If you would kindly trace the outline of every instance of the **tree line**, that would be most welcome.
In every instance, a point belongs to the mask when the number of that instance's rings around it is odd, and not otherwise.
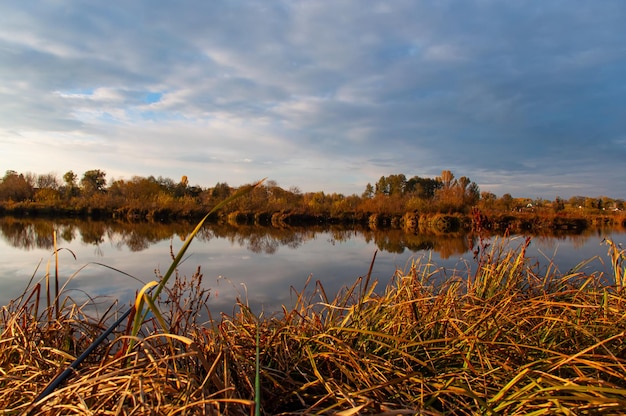
[[[487,212],[536,212],[557,213],[564,212],[593,213],[620,212],[624,210],[624,201],[618,198],[575,196],[566,200],[557,196],[554,200],[515,198],[508,193],[499,197],[489,192],[481,192],[478,185],[466,176],[457,177],[449,170],[443,170],[440,176],[433,178],[395,174],[383,176],[374,184],[368,183],[361,195],[346,195],[321,191],[303,193],[296,186],[285,190],[272,180],[266,181],[247,195],[228,205],[226,212],[244,215],[272,215],[276,213],[312,218],[357,219],[374,214],[397,215],[414,212],[424,213],[469,214],[475,207]],[[90,215],[147,218],[176,218],[202,215],[238,189],[218,181],[214,186],[205,188],[191,184],[185,175],[178,181],[169,178],[135,176],[130,179],[107,180],[105,170],[93,169],[85,172],[80,176],[70,170],[59,179],[56,174],[19,173],[9,169],[0,181],[0,212],[11,213]]]

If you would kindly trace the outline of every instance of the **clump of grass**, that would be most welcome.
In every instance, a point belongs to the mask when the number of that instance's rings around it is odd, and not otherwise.
[[[626,288],[626,249],[621,244],[617,244],[610,240],[606,239],[604,241],[608,247],[608,255],[611,260],[611,264],[614,275],[614,282],[617,290],[622,291]]]
[[[172,271],[169,283],[154,303],[160,317],[148,316],[135,333],[136,320],[130,319],[59,389],[38,403],[32,403],[49,380],[65,368],[103,329],[104,317],[96,321],[81,313],[82,308],[66,299],[51,316],[47,310],[35,313],[35,298],[2,308],[0,351],[0,405],[7,413],[78,414],[251,414],[256,410],[264,414],[536,414],[578,414],[617,413],[626,406],[626,300],[621,284],[605,285],[603,273],[585,274],[576,269],[560,275],[556,266],[540,270],[525,254],[530,240],[509,239],[485,246],[477,257],[476,272],[442,278],[448,273],[425,259],[416,259],[407,270],[397,270],[386,285],[371,279],[371,271],[339,293],[329,297],[320,283],[310,281],[300,290],[293,290],[294,304],[269,317],[256,315],[241,300],[234,314],[205,322],[197,320],[211,305],[210,291],[203,288],[200,270],[188,279]],[[618,250],[613,265],[623,266],[624,252]],[[109,319],[119,312],[112,308],[106,314]]]

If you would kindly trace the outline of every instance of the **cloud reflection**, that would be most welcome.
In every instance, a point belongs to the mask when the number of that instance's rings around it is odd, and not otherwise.
[[[211,294],[211,305],[218,311],[231,313],[236,298],[250,303],[258,310],[273,310],[294,300],[290,287],[301,291],[308,278],[321,281],[328,293],[335,293],[367,273],[373,255],[378,250],[373,277],[385,283],[393,276],[396,269],[407,270],[413,259],[422,258],[448,270],[442,275],[449,276],[455,269],[466,275],[473,262],[472,250],[478,244],[475,236],[460,234],[435,235],[407,233],[398,229],[373,230],[365,227],[350,229],[337,227],[279,228],[244,225],[211,224],[200,231],[179,271],[181,276],[192,276],[199,265]],[[94,298],[101,297],[124,304],[130,302],[142,283],[157,278],[169,265],[188,234],[195,226],[191,223],[138,223],[68,220],[20,219],[0,217],[0,248],[5,259],[10,258],[12,263],[3,262],[0,266],[2,301],[7,302],[18,294],[33,273],[39,256],[47,263],[54,262],[52,232],[57,231],[57,246],[73,253],[60,255],[60,275],[65,279],[73,276],[67,287],[73,298],[89,295]],[[600,244],[590,244],[602,238],[594,229],[585,234],[537,237],[538,245],[530,245],[537,259],[543,261],[547,256],[541,252],[550,244],[563,261],[560,267],[572,267],[582,260],[601,253]],[[590,247],[594,250],[587,256],[577,251],[588,253]]]

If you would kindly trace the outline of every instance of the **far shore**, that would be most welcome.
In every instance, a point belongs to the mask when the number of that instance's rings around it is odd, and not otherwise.
[[[312,214],[286,210],[255,212],[239,211],[222,211],[208,218],[209,222],[236,225],[252,225],[280,227],[323,225],[363,226],[372,229],[400,229],[414,233],[434,233],[469,232],[474,231],[500,233],[508,232],[516,234],[550,232],[581,232],[586,229],[599,227],[626,228],[626,212],[588,213],[556,212],[526,209],[507,212],[495,210],[483,211],[475,209],[470,213],[433,213],[407,212],[403,214],[391,213],[352,212]],[[9,207],[5,206],[0,209],[0,216],[20,218],[43,218],[54,219],[73,218],[122,221],[129,222],[164,222],[184,220],[194,221],[205,215],[207,211],[202,205],[194,209],[175,210],[171,209],[119,209],[111,210],[103,208],[77,207],[55,207],[19,204]]]

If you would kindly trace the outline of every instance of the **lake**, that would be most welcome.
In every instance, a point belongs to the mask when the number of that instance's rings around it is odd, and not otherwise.
[[[397,269],[408,270],[413,260],[431,261],[433,268],[441,268],[440,279],[455,274],[465,276],[476,266],[473,252],[479,245],[478,237],[464,234],[442,235],[416,235],[397,230],[375,230],[359,227],[354,229],[326,226],[302,228],[277,228],[242,225],[210,224],[203,228],[188,250],[185,260],[179,268],[179,275],[190,276],[200,267],[203,274],[203,284],[211,291],[210,304],[212,312],[232,313],[236,297],[248,302],[256,314],[263,311],[266,315],[279,310],[281,305],[292,305],[294,300],[292,288],[301,292],[310,276],[312,283],[319,280],[330,297],[343,287],[353,284],[359,276],[365,276],[376,253],[371,279],[377,279],[382,287],[392,278]],[[196,224],[190,223],[126,223],[110,221],[58,220],[0,218],[0,305],[5,305],[23,293],[32,276],[34,283],[45,278],[47,268],[54,274],[53,236],[56,231],[59,253],[59,274],[64,293],[79,302],[95,297],[103,312],[115,300],[128,304],[143,284],[156,278],[155,270],[165,273],[171,262],[172,251],[176,254]],[[544,270],[552,259],[561,272],[566,272],[585,260],[592,259],[582,270],[612,273],[604,238],[612,239],[616,243],[626,243],[626,229],[591,229],[579,234],[564,234],[556,236],[534,236],[527,254]],[[518,247],[525,241],[522,235],[507,238],[510,247]]]

